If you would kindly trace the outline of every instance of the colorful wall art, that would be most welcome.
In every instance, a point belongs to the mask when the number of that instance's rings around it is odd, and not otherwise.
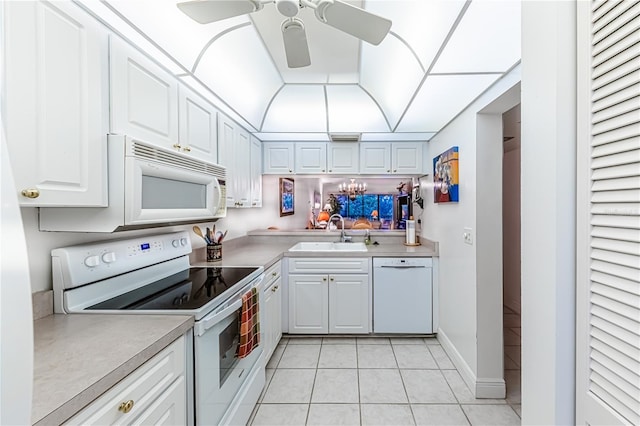
[[[437,156],[433,159],[434,193],[434,202],[438,203],[459,202],[459,154],[458,147],[455,146]]]

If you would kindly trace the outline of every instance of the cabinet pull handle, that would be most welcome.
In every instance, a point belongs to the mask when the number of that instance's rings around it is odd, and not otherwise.
[[[397,169],[392,170],[394,171],[395,174],[397,171]]]
[[[293,170],[289,169],[289,173],[292,173],[292,171]]]
[[[123,402],[121,403],[118,409],[120,411],[126,414],[130,412],[134,405],[134,401],[133,400],[129,400],[125,402]]]
[[[272,289],[272,292],[276,292],[278,288],[278,286],[274,286]]]
[[[332,281],[334,281],[334,277],[330,277],[330,281],[334,282]]]
[[[391,170],[389,169],[387,169],[388,174]]]
[[[184,148],[183,147],[183,151],[190,152],[191,150],[192,149],[188,146]]]
[[[30,188],[29,189],[25,189],[21,191],[21,194],[25,197],[29,198],[34,199],[39,197],[40,193],[38,189]]]
[[[273,273],[272,271],[272,276],[274,276],[274,278],[277,274],[278,273],[274,271]]]
[[[332,169],[329,169],[330,174],[332,171]]]
[[[323,281],[327,281],[327,278],[325,277],[323,277]]]
[[[174,144],[173,143],[173,147],[179,150],[180,149],[183,147],[178,143]]]
[[[322,172],[325,172],[325,169],[322,169]]]

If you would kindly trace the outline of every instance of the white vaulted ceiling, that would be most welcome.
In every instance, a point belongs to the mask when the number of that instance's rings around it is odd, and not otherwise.
[[[309,8],[303,8],[297,16],[304,21],[310,50],[311,67],[287,69],[280,26],[284,18],[271,2],[255,13],[204,25],[192,20],[177,9],[175,0],[114,0],[103,2],[92,0],[82,3],[118,31],[149,52],[178,76],[208,94],[223,111],[239,121],[262,140],[328,140],[328,133],[362,133],[362,140],[428,140],[485,90],[514,67],[520,61],[520,2],[516,0],[373,0],[348,2],[392,20],[391,31],[379,46],[373,46],[319,22]]]

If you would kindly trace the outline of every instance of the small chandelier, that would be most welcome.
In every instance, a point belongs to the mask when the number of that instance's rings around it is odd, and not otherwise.
[[[357,195],[363,195],[366,191],[366,183],[356,183],[354,179],[350,179],[350,183],[348,184],[345,183],[339,184],[339,191],[344,194],[348,195],[350,200],[355,200]]]

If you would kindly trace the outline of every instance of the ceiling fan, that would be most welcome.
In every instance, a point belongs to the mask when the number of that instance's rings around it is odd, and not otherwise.
[[[339,0],[188,0],[177,3],[179,9],[191,18],[200,23],[205,24],[259,11],[268,3],[275,3],[279,12],[287,18],[282,22],[281,27],[287,61],[289,68],[297,68],[309,66],[311,62],[304,24],[301,19],[295,17],[301,8],[308,7],[314,10],[316,18],[321,22],[374,45],[380,44],[390,30],[392,22],[385,18],[374,14]]]

